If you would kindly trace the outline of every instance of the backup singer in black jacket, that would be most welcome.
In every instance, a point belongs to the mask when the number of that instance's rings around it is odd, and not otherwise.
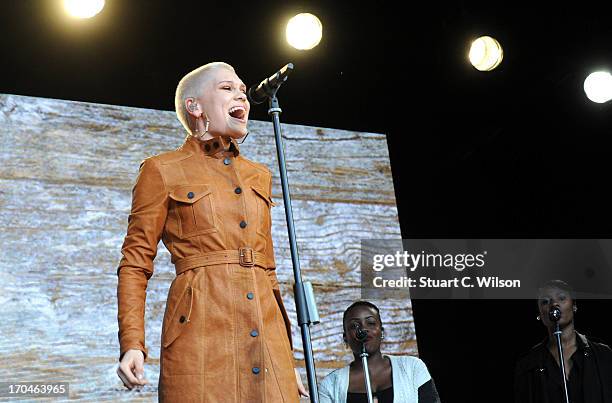
[[[552,280],[540,288],[538,299],[539,314],[538,318],[546,328],[548,337],[520,358],[516,366],[514,391],[516,403],[563,403],[565,399],[555,335],[555,323],[548,318],[551,306],[557,306],[561,311],[560,325],[569,398],[571,403],[612,403],[612,350],[606,345],[595,341],[574,330],[574,316],[578,308],[573,291],[569,285],[559,280]]]

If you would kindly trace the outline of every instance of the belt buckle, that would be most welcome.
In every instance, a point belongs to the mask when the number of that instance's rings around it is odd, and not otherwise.
[[[242,247],[240,248],[239,249],[239,261],[241,266],[251,267],[254,266],[254,256],[253,249],[249,247]]]

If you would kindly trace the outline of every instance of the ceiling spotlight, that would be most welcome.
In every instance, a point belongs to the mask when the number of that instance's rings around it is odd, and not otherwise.
[[[490,71],[496,68],[501,62],[503,58],[503,50],[499,42],[495,39],[489,36],[482,36],[472,42],[469,54],[469,59],[472,65],[479,71]]]
[[[305,50],[311,49],[318,45],[322,37],[322,23],[315,15],[308,13],[301,13],[291,18],[287,24],[286,31],[286,36],[288,43],[296,49]]]
[[[612,99],[612,75],[608,72],[601,71],[592,73],[584,80],[584,90],[588,98],[592,101],[598,103],[604,103]]]
[[[73,17],[78,18],[90,18],[96,15],[103,9],[105,4],[105,0],[64,0],[64,7],[67,12]]]

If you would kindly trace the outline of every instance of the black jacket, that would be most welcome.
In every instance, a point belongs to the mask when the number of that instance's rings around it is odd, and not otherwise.
[[[576,331],[578,348],[584,356],[583,378],[584,403],[612,403],[612,349],[607,345],[590,340]],[[549,354],[547,350],[547,338],[518,359],[516,367],[514,391],[516,403],[561,403],[548,396],[546,385],[550,381],[548,372],[545,363],[546,354]]]

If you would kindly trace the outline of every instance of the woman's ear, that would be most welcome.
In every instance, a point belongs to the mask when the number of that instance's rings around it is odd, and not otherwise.
[[[202,116],[203,112],[200,105],[196,99],[192,97],[185,99],[185,106],[188,113],[195,119],[196,119]]]

